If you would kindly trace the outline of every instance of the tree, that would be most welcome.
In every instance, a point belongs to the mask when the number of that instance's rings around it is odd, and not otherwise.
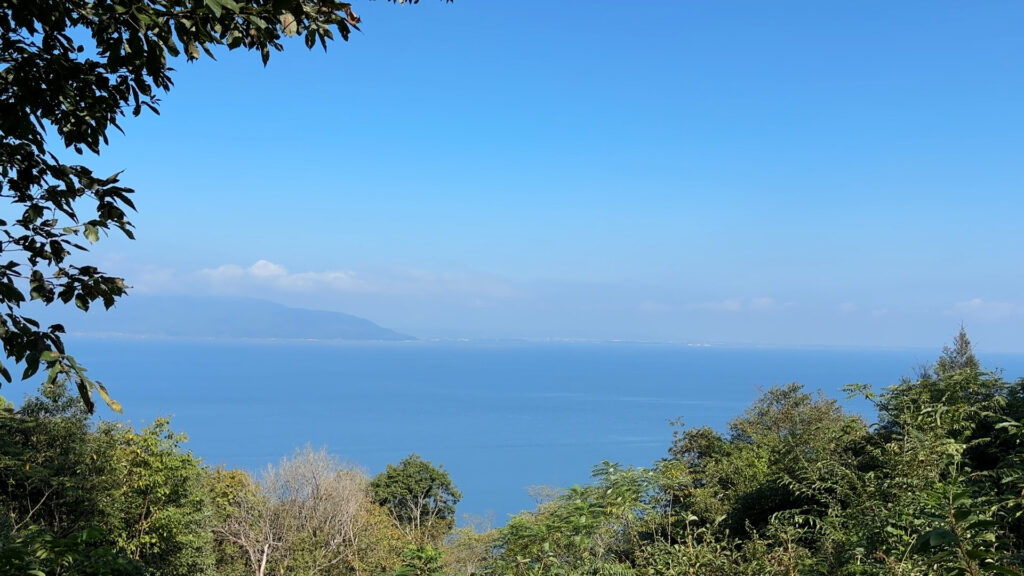
[[[916,380],[905,380],[876,394],[865,384],[847,387],[874,402],[881,424],[869,427],[861,418],[846,414],[838,403],[793,385],[769,389],[722,433],[709,428],[677,429],[668,458],[649,469],[623,467],[606,462],[594,470],[594,484],[572,488],[532,511],[518,514],[491,536],[491,555],[484,560],[486,574],[540,575],[655,574],[670,576],[795,576],[803,574],[882,576],[1024,574],[1024,429],[1019,402],[1024,392],[1024,379],[1009,384],[979,364],[963,331],[935,364]]]
[[[351,466],[343,466],[323,449],[315,451],[307,446],[290,459],[283,460],[279,466],[268,468],[261,481],[264,494],[280,510],[278,514],[290,531],[286,536],[287,551],[291,565],[289,572],[312,575],[320,573],[349,559],[352,546],[359,536],[360,516],[368,504],[367,491],[368,478],[365,473]]]
[[[137,432],[125,425],[106,422],[100,425],[95,436],[99,444],[107,446],[104,501],[101,521],[105,532],[119,550],[151,572],[167,576],[185,576],[213,574],[212,520],[205,476],[200,460],[180,446],[188,437],[171,429],[169,419],[158,418],[150,425]]]
[[[79,399],[68,394],[64,387],[43,387],[41,396],[28,398],[18,411],[0,409],[0,574],[26,574],[36,570],[47,574],[69,572],[85,575],[132,575],[141,573],[141,567],[117,549],[104,535],[101,512],[105,501],[107,467],[109,451],[92,434],[84,407]]]
[[[410,546],[403,554],[403,564],[399,569],[390,574],[390,576],[445,576],[443,572],[443,552],[429,545],[423,546]]]
[[[346,41],[360,22],[350,3],[336,0],[205,0],[201,3],[188,0],[0,0],[0,197],[14,205],[14,219],[0,218],[0,337],[7,360],[24,364],[23,379],[46,367],[48,381],[70,379],[91,413],[96,392],[116,410],[99,381],[95,383],[64,349],[62,324],[42,326],[22,310],[28,299],[48,305],[60,302],[86,310],[98,301],[108,309],[129,290],[124,280],[83,262],[88,245],[113,230],[132,239],[134,230],[127,213],[134,210],[133,190],[120,184],[120,173],[100,177],[86,166],[65,160],[88,153],[98,154],[129,109],[134,117],[147,110],[158,113],[159,95],[173,85],[168,59],[183,56],[190,62],[218,47],[258,51],[265,65],[274,51],[283,50],[285,37],[301,37],[307,49],[319,44],[325,49],[336,34]],[[0,362],[0,378],[12,382],[11,365]]]
[[[253,492],[254,481],[246,471],[219,466],[208,470],[205,478],[208,500],[210,505],[213,524],[213,548],[215,559],[215,572],[222,576],[244,576],[250,574],[249,567],[250,563],[245,549],[226,536],[225,529],[243,512],[240,508]]]
[[[436,467],[416,454],[411,454],[396,465],[388,465],[384,471],[373,478],[370,484],[370,491],[374,501],[388,510],[397,526],[413,538],[421,538],[428,542],[437,542],[454,527],[456,505],[462,499],[460,493],[443,467]]]
[[[182,435],[172,432],[163,418],[138,433],[124,425],[104,423],[97,428],[91,427],[82,401],[61,386],[43,388],[43,396],[28,399],[20,410],[0,412],[0,537],[0,573],[22,574],[37,570],[47,574],[75,573],[84,575],[143,574],[179,575],[210,574],[212,566],[211,525],[203,471],[197,458],[181,450]]]
[[[217,532],[222,539],[240,548],[247,559],[250,573],[259,576],[267,574],[289,574],[314,575],[340,573],[380,573],[391,567],[389,559],[371,558],[378,549],[387,549],[389,542],[398,544],[398,537],[377,538],[383,528],[379,511],[370,501],[368,491],[369,479],[360,469],[342,464],[324,450],[315,450],[307,447],[265,470],[258,484],[244,481],[229,489],[235,495],[227,505]],[[391,560],[397,561],[402,548],[395,545]]]
[[[251,574],[262,576],[266,574],[269,560],[285,542],[286,524],[277,517],[277,511],[261,492],[259,486],[246,477],[240,482],[233,482],[223,477],[218,480],[230,500],[224,504],[224,518],[220,518],[216,532],[221,541],[242,551]]]

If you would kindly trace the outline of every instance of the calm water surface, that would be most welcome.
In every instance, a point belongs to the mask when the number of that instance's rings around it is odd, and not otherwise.
[[[714,348],[637,344],[585,344],[375,343],[168,341],[78,339],[70,342],[71,350],[125,407],[125,418],[141,425],[160,415],[172,415],[174,428],[190,435],[189,448],[206,462],[257,470],[307,443],[321,445],[375,473],[413,451],[446,468],[465,495],[459,512],[492,516],[500,524],[511,513],[533,506],[525,488],[532,485],[566,486],[587,481],[590,469],[602,460],[645,466],[664,455],[671,441],[670,420],[682,417],[688,425],[723,426],[757,397],[759,388],[795,381],[837,397],[844,384],[864,381],[881,388],[937,358],[938,351],[810,350]],[[1004,368],[1008,379],[1024,375],[1024,356],[980,355],[986,366]],[[867,411],[865,404],[846,401],[851,410]]]

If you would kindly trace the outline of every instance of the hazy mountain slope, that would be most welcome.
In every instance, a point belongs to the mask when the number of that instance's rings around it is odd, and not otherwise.
[[[337,312],[292,308],[266,301],[236,298],[134,295],[123,298],[112,310],[104,311],[100,307],[79,318],[74,318],[67,326],[69,332],[193,338],[259,338],[369,340],[410,340],[414,338],[380,326],[364,318]]]

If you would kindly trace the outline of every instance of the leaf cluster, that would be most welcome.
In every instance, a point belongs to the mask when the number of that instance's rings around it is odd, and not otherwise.
[[[411,454],[395,465],[389,464],[384,471],[373,478],[369,485],[371,496],[374,502],[388,511],[396,524],[412,538],[428,544],[436,544],[454,528],[456,507],[462,496],[443,467],[436,466],[415,454]]]
[[[63,388],[54,388],[41,398],[30,399],[20,410],[0,416],[0,506],[0,572],[7,574],[80,574],[85,575],[212,574],[213,560],[209,544],[211,527],[201,465],[197,459],[179,449],[184,437],[171,432],[165,419],[137,432],[127,426],[111,424],[92,425],[79,398],[70,396]]]

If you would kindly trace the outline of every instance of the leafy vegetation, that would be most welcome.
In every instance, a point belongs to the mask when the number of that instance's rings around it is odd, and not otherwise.
[[[411,540],[427,543],[437,543],[454,528],[456,506],[462,496],[442,467],[438,468],[413,453],[396,465],[388,465],[385,471],[374,478],[370,484],[370,492],[375,503],[386,509],[396,525],[402,529]]]
[[[1020,400],[1024,381],[1009,383],[980,367],[963,332],[929,372],[878,393],[857,385],[848,390],[871,400],[878,410],[879,423],[869,428],[861,418],[845,414],[835,401],[809,394],[796,385],[770,389],[722,434],[707,428],[678,430],[667,459],[648,469],[625,469],[607,462],[595,469],[593,486],[574,488],[533,512],[516,517],[498,531],[492,572],[504,574],[717,574],[842,575],[1019,574],[1024,560],[1020,503]]]
[[[305,448],[254,476],[242,471],[206,467],[180,446],[184,439],[162,419],[139,432],[115,423],[92,423],[82,400],[53,384],[15,410],[8,406],[0,420],[0,574],[163,575],[170,574],[275,575],[672,575],[1024,575],[1024,379],[1012,383],[981,367],[962,333],[932,368],[881,392],[853,385],[848,392],[869,399],[877,409],[877,425],[845,412],[836,401],[792,385],[770,389],[724,430],[677,427],[667,457],[644,469],[603,462],[593,469],[593,483],[552,494],[534,510],[512,517],[503,528],[481,532],[453,526],[460,493],[444,470],[413,454],[371,479],[358,467],[340,462],[325,451]]]

